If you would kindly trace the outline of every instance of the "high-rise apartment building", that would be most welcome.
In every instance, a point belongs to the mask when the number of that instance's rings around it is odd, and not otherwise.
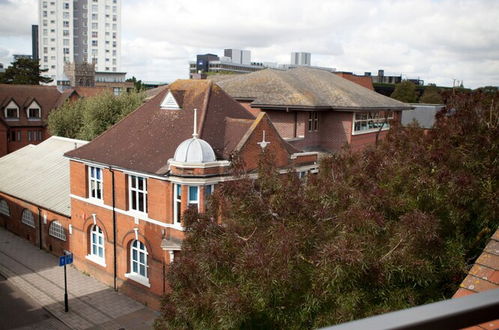
[[[96,72],[120,72],[121,60],[121,0],[39,0],[39,54],[41,68],[48,69],[46,74],[54,80],[53,84],[62,85],[69,85],[69,80],[64,71],[64,63],[94,63]]]
[[[311,53],[303,52],[292,52],[291,55],[291,65],[295,65],[304,66],[302,65],[310,66],[311,64]]]

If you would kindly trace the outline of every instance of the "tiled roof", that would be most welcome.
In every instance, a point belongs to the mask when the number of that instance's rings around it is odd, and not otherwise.
[[[499,289],[499,227],[490,239],[483,252],[477,260],[453,297],[456,298],[493,289]],[[499,329],[499,320],[494,320],[475,327],[473,329]]]
[[[0,115],[0,119],[4,121],[7,126],[15,127],[20,126],[39,126],[41,125],[39,121],[29,121],[26,114],[26,109],[35,99],[42,109],[42,121],[45,122],[47,120],[49,112],[58,105],[61,94],[55,86],[23,85],[0,84],[0,111],[2,112]],[[4,115],[3,113],[4,107],[8,105],[12,99],[20,107],[19,116],[19,120],[4,120]]]
[[[399,110],[412,108],[409,104],[403,103],[375,92],[358,84],[326,71],[318,69],[303,67],[285,70],[267,69],[247,74],[235,75],[214,78],[217,82],[228,94],[237,99],[243,99],[252,100],[252,106],[263,107],[317,108],[339,110],[365,110],[386,109]]]
[[[87,143],[86,141],[77,140],[53,136],[37,145],[29,145],[0,158],[0,191],[7,194],[45,208],[67,216],[71,216],[69,195],[70,191],[69,178],[69,160],[63,157],[63,154],[68,151]]]
[[[121,121],[86,145],[76,150],[67,153],[67,157],[109,165],[140,172],[162,175],[166,173],[168,159],[172,158],[178,145],[192,136],[194,108],[198,108],[198,131],[199,137],[209,143],[213,148],[218,159],[225,159],[230,152],[229,148],[234,145],[228,142],[238,138],[237,130],[226,128],[232,121],[228,118],[245,119],[255,119],[248,111],[228,95],[218,86],[207,80],[177,80],[141,106]],[[159,107],[169,90],[180,104],[181,110],[171,110],[163,109]]]

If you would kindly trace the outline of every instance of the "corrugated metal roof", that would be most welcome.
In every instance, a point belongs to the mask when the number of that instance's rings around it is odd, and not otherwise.
[[[63,156],[66,152],[88,143],[85,141],[65,138],[54,136],[37,145],[29,145],[5,156],[0,158],[0,191],[26,201],[67,216],[71,216],[70,203],[70,197],[69,160]]]

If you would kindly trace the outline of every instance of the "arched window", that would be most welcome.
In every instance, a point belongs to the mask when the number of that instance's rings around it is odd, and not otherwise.
[[[147,249],[143,243],[137,240],[134,240],[131,245],[130,250],[130,262],[131,260],[130,269],[130,274],[136,275],[148,278],[147,265]]]
[[[2,199],[0,201],[0,214],[7,215],[5,216],[10,216],[10,213],[9,206],[6,200]]]
[[[24,209],[22,213],[22,223],[23,223],[31,227],[35,228],[35,225],[33,213],[29,210],[28,209]]]
[[[102,263],[103,262],[105,257],[104,252],[104,235],[102,230],[99,226],[95,225],[94,225],[91,230],[90,235],[90,255],[94,258],[100,259]]]
[[[64,241],[66,241],[66,236],[64,228],[58,221],[52,221],[49,228],[49,235]]]

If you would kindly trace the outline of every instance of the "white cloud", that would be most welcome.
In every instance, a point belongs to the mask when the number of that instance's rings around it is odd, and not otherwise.
[[[445,0],[360,0],[356,1],[334,0],[311,0],[299,2],[284,0],[255,0],[251,1],[203,0],[176,1],[172,0],[122,0],[122,26],[123,32],[122,69],[142,80],[171,81],[188,76],[188,60],[195,60],[195,55],[209,52],[222,55],[224,48],[240,48],[252,50],[252,60],[272,62],[289,63],[291,51],[306,51],[312,53],[312,64],[360,73],[382,69],[388,74],[403,74],[407,77],[419,77],[427,82],[451,85],[454,79],[464,80],[467,87],[499,84],[499,23],[499,1]],[[0,48],[13,53],[30,51],[30,25],[37,21],[37,0],[0,0]],[[0,62],[6,60],[0,55]]]

